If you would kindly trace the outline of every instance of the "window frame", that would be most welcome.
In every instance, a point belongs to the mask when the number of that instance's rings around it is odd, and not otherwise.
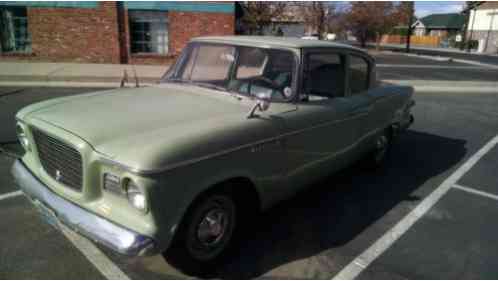
[[[165,11],[160,11],[138,10],[128,10],[128,24],[129,46],[129,51],[132,56],[167,56],[171,53],[170,46],[170,34],[169,30],[170,28],[170,24],[169,13]],[[142,51],[138,52],[134,52],[132,47],[134,43],[143,44],[151,44],[154,42],[151,40],[148,41],[144,40],[133,40],[133,33],[137,33],[132,31],[132,12],[143,13],[153,13],[159,15],[157,22],[165,24],[164,46],[158,44],[158,48],[160,47],[165,49],[165,53],[155,52],[146,52]],[[134,22],[145,22],[150,23],[156,21],[148,19],[150,20],[136,21]],[[142,33],[145,35],[145,31]]]
[[[362,53],[353,51],[354,52],[349,52],[347,58],[347,77],[348,83],[347,96],[351,96],[365,94],[372,86],[372,73],[374,62],[372,58]],[[357,93],[352,93],[351,87],[349,87],[350,78],[351,74],[351,59],[352,57],[356,57],[362,59],[366,62],[367,66],[366,88],[365,90]]]
[[[299,95],[295,95],[298,97],[298,101],[300,101],[300,97],[307,95],[304,82],[307,69],[309,55],[314,54],[330,54],[339,55],[341,58],[344,74],[344,89],[341,97],[346,97],[349,93],[349,78],[348,74],[349,58],[349,54],[346,50],[338,48],[333,48],[315,47],[313,48],[302,48],[301,51],[302,52],[301,59],[301,65],[299,89]]]
[[[301,57],[302,53],[300,49],[290,47],[272,46],[256,46],[249,44],[240,44],[195,40],[191,40],[184,48],[178,59],[175,62],[163,76],[158,83],[167,83],[169,79],[178,76],[182,69],[182,65],[184,65],[190,51],[198,45],[212,45],[231,46],[236,49],[234,61],[229,72],[229,79],[234,79],[236,70],[238,63],[239,49],[243,47],[278,50],[288,52],[293,55],[294,63],[293,75],[291,83],[292,95],[284,102],[289,103],[295,103],[299,96],[299,88],[301,81],[302,61]],[[244,96],[254,100],[257,97],[245,95]]]

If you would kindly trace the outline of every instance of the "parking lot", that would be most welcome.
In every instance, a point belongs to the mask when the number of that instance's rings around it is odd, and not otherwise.
[[[354,166],[330,177],[297,196],[276,206],[259,218],[252,232],[247,234],[228,263],[217,270],[212,278],[238,278],[329,279],[333,278],[388,279],[498,279],[498,246],[496,239],[498,208],[498,178],[495,173],[498,162],[498,110],[498,93],[476,91],[467,92],[435,91],[416,92],[416,105],[413,109],[416,123],[396,141],[385,169],[372,173]],[[13,132],[14,113],[23,106],[44,99],[91,91],[96,89],[36,88],[12,88],[0,88],[0,136],[8,153],[0,154],[0,227],[0,279],[96,279],[109,278],[154,279],[189,278],[168,265],[161,255],[144,258],[126,258],[94,246],[73,233],[62,233],[43,223],[30,203],[17,191],[9,171],[18,149]],[[494,82],[498,76],[498,70],[455,62],[441,61],[395,55],[379,54],[377,58],[379,76],[384,79],[465,81]]]

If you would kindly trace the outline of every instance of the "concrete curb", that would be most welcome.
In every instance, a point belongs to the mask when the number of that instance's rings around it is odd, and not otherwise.
[[[30,81],[14,80],[9,81],[0,81],[0,87],[52,87],[75,88],[120,88],[120,82],[85,82],[63,81]],[[142,83],[141,81],[140,86],[149,86],[157,83]],[[127,83],[127,87],[134,87],[135,84],[133,80],[132,82]]]
[[[42,75],[0,75],[0,82],[19,81],[42,82],[82,82],[115,83],[120,84],[122,77],[90,76],[58,76],[53,78]],[[161,78],[157,77],[139,77],[139,81],[145,83],[156,83]],[[129,76],[127,80],[131,83],[134,83],[134,78]]]
[[[417,92],[457,92],[494,93],[498,93],[498,82],[480,81],[468,81],[426,80],[380,80],[384,83],[401,85],[414,87]],[[118,88],[121,84],[118,82],[84,82],[62,81],[27,81],[15,80],[13,81],[0,81],[0,87],[52,87],[75,88]],[[141,86],[150,86],[158,83],[140,83]],[[134,87],[134,83],[127,83],[127,87]]]
[[[381,80],[381,82],[396,84],[400,85],[415,86],[441,87],[469,88],[493,88],[498,90],[498,82],[490,81],[463,81],[441,80]]]
[[[498,69],[498,65],[479,62],[471,60],[455,58],[448,57],[436,55],[430,56],[432,55],[427,55],[407,53],[395,53],[398,55],[402,55],[410,57],[414,57],[418,58],[427,59],[438,61],[445,61],[450,62],[450,61],[464,64],[468,64],[493,69]]]
[[[480,81],[464,81],[428,80],[381,80],[385,83],[401,85],[406,86],[410,86],[414,87],[415,91],[420,92],[447,92],[464,93],[468,92],[479,93],[498,93],[498,82]]]

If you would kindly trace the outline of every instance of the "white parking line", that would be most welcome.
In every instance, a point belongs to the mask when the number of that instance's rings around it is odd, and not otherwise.
[[[93,244],[85,238],[78,234],[74,232],[65,226],[60,224],[61,231],[70,242],[93,264],[107,279],[114,280],[130,280],[130,278],[115,264],[103,253]],[[24,194],[22,191],[16,191],[0,195],[0,201],[6,199],[16,197]]]
[[[430,209],[441,199],[443,195],[447,193],[449,189],[488,152],[498,143],[498,135],[492,139],[476,153],[472,156],[427,197],[414,209],[392,228],[379,239],[339,272],[333,279],[354,279],[367,267],[383,253],[409,229]]]
[[[477,195],[483,196],[488,198],[493,199],[498,201],[498,196],[490,193],[481,191],[473,188],[462,186],[463,185],[454,184],[453,187],[460,190]]]
[[[9,198],[16,197],[21,195],[24,193],[21,191],[14,191],[16,192],[12,192],[0,195],[0,200],[8,199]]]
[[[63,233],[69,241],[73,243],[73,244],[107,279],[112,280],[130,280],[130,278],[114,263],[92,243],[89,240],[74,232],[65,226],[61,224],[60,226]]]

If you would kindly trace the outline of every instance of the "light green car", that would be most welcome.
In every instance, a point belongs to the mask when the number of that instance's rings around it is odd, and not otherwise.
[[[17,114],[19,139],[27,153],[14,164],[12,171],[18,185],[38,208],[48,222],[59,227],[63,224],[96,242],[125,255],[146,255],[164,253],[167,259],[185,271],[196,272],[208,270],[225,255],[238,230],[248,225],[253,214],[266,209],[319,179],[362,159],[373,166],[381,165],[394,137],[414,121],[409,109],[413,106],[412,87],[384,86],[376,82],[375,62],[366,52],[349,46],[322,41],[284,38],[231,36],[227,37],[205,37],[192,40],[178,59],[157,85],[139,88],[123,88],[49,100],[26,107]]]

